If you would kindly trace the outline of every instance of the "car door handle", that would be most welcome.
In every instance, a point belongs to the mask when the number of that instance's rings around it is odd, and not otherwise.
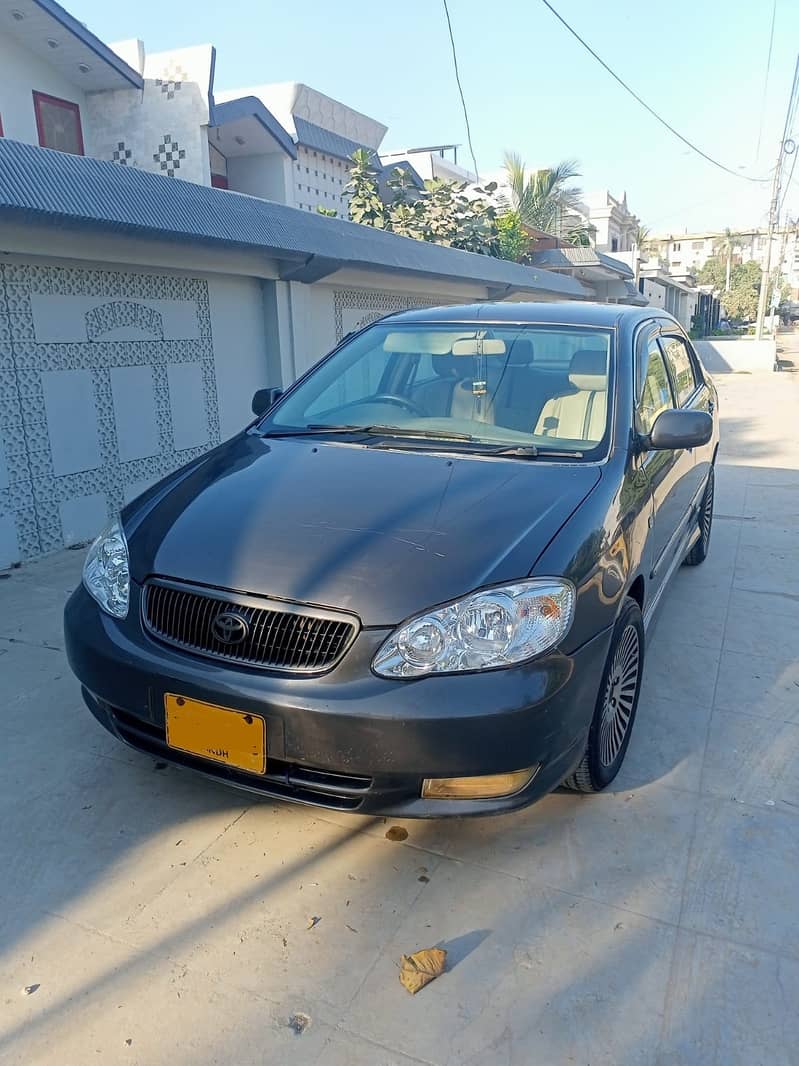
[[[715,402],[712,398],[708,400],[707,408],[709,413],[713,414],[715,410]]]

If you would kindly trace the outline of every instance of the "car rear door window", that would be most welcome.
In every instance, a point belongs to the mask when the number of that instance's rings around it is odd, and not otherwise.
[[[684,340],[679,337],[670,336],[661,338],[661,343],[671,374],[678,406],[684,406],[696,389],[698,384],[692,360]]]
[[[654,337],[643,349],[638,369],[639,393],[638,415],[639,419],[639,430],[646,435],[650,432],[655,421],[661,412],[673,407],[673,398],[662,353]]]

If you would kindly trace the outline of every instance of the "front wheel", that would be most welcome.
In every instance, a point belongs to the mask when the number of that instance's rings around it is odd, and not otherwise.
[[[621,767],[628,747],[639,699],[644,658],[644,632],[641,611],[636,601],[627,598],[615,626],[583,758],[573,774],[563,782],[563,787],[575,791],[587,793],[600,791],[612,782]]]
[[[711,466],[699,513],[699,523],[700,535],[686,556],[685,563],[690,566],[696,566],[704,561],[708,553],[712,527],[714,504],[714,467]]]

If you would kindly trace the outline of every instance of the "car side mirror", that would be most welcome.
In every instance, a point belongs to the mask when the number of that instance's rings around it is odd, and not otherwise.
[[[686,449],[703,445],[709,442],[713,433],[713,421],[711,415],[703,411],[669,409],[661,413],[657,418],[648,437],[643,442],[645,450],[663,450]]]
[[[265,413],[282,395],[284,390],[278,387],[258,389],[254,394],[251,405],[253,413],[259,417]]]

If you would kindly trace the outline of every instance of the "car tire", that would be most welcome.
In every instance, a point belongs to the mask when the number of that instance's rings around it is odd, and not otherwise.
[[[631,736],[639,699],[644,659],[644,631],[641,610],[636,600],[627,597],[615,624],[584,754],[577,768],[563,783],[563,787],[572,791],[589,793],[601,791],[613,781],[623,762]]]
[[[699,511],[699,520],[700,536],[688,553],[684,561],[686,565],[693,566],[701,564],[707,557],[712,529],[714,498],[714,468],[711,464],[710,471]]]

